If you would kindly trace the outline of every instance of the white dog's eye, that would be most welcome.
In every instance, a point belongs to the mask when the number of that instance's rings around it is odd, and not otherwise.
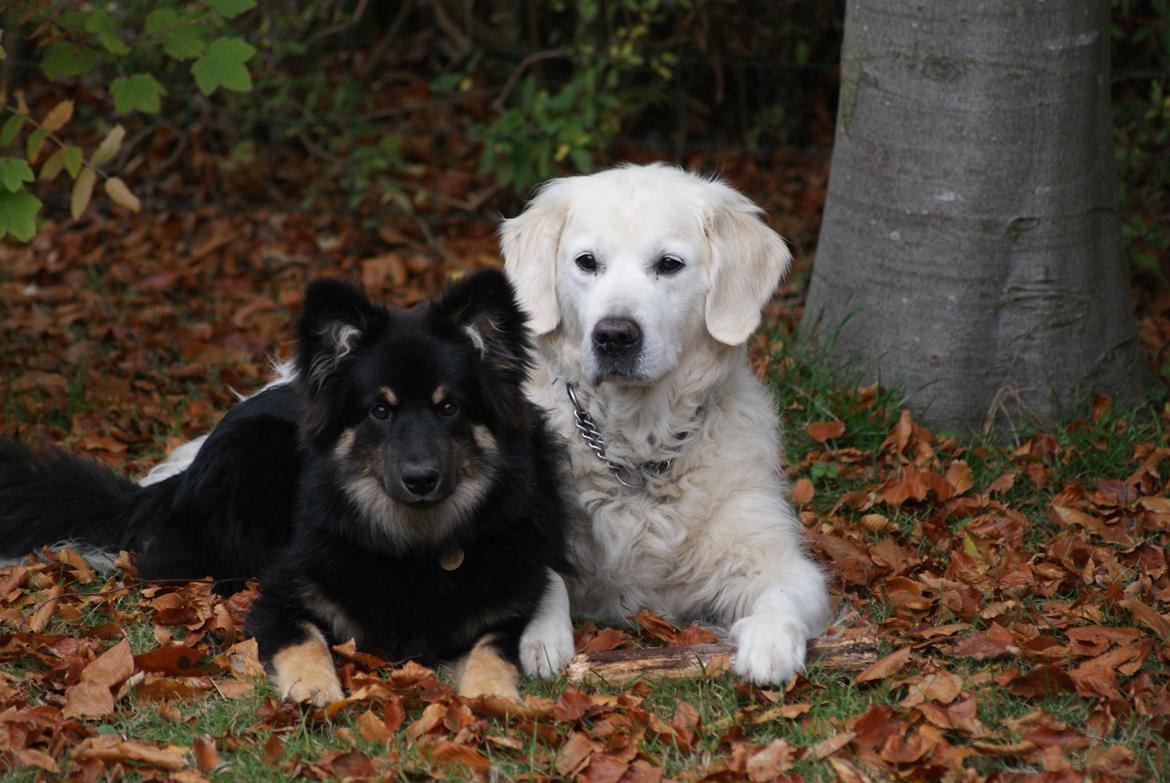
[[[597,271],[598,265],[596,260],[593,254],[587,252],[577,255],[574,260],[576,264],[582,271],[590,273]]]
[[[655,267],[655,271],[659,274],[671,275],[686,266],[682,260],[674,256],[668,255],[664,255],[658,261]]]

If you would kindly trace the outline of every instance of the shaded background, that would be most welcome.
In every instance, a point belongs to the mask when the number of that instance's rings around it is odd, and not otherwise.
[[[790,332],[798,320],[824,199],[834,122],[843,3],[622,0],[618,2],[316,2],[264,2],[230,22],[254,47],[252,92],[200,95],[182,63],[130,59],[125,69],[151,71],[167,89],[160,114],[112,115],[106,78],[46,79],[40,67],[45,41],[8,12],[3,75],[7,95],[21,88],[35,116],[67,97],[77,102],[71,133],[92,147],[116,120],[128,129],[126,144],[109,166],[129,183],[145,207],[136,216],[99,198],[78,221],[68,219],[68,192],[44,191],[43,226],[28,246],[6,239],[0,249],[0,430],[58,440],[136,470],[152,462],[158,450],[214,423],[237,389],[246,392],[264,379],[268,357],[287,353],[287,326],[306,279],[325,274],[359,277],[370,294],[403,304],[431,295],[451,272],[500,263],[493,229],[499,216],[518,212],[535,183],[624,161],[665,160],[724,176],[767,209],[771,224],[793,243],[798,264],[770,310],[771,322]],[[1170,299],[1166,276],[1170,229],[1170,104],[1164,91],[1170,59],[1170,14],[1164,2],[1114,1],[1114,97],[1124,233],[1144,351],[1156,370],[1170,367]],[[123,3],[128,19],[150,3]]]

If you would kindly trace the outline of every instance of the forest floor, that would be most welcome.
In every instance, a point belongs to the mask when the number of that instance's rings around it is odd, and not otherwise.
[[[880,661],[862,672],[814,664],[784,687],[757,689],[726,674],[680,681],[638,681],[622,686],[527,682],[524,710],[507,716],[493,703],[463,703],[440,673],[337,650],[348,698],[322,711],[281,704],[261,676],[254,645],[240,633],[250,591],[223,602],[205,584],[150,586],[135,582],[132,569],[101,577],[73,554],[49,555],[0,572],[0,780],[103,780],[459,779],[620,781],[1109,780],[1170,780],[1170,499],[1170,411],[1161,400],[1139,411],[1118,410],[1102,397],[1061,428],[1024,430],[998,439],[931,432],[902,411],[896,394],[831,373],[792,342],[825,186],[825,162],[730,158],[712,161],[768,209],[777,230],[798,239],[798,273],[783,288],[751,346],[753,366],[773,386],[787,434],[786,464],[810,548],[829,572],[846,629],[880,639]],[[0,434],[62,446],[138,476],[172,447],[214,425],[235,399],[266,380],[270,358],[289,355],[289,329],[307,279],[326,274],[358,277],[369,293],[400,305],[430,296],[452,273],[499,263],[492,220],[451,210],[437,228],[411,216],[373,223],[329,212],[209,205],[133,218],[93,211],[83,222],[48,224],[28,246],[4,245],[0,285]],[[1170,339],[1170,291],[1163,281],[1140,280],[1133,288],[1144,350],[1155,367],[1166,366]],[[640,626],[614,630],[578,623],[579,645],[593,651],[670,642],[676,631],[645,614]],[[467,181],[446,181],[466,199]]]

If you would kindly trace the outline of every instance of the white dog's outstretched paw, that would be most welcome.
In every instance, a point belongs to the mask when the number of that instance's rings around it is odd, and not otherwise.
[[[568,618],[544,617],[536,617],[528,626],[520,639],[520,659],[524,675],[545,678],[554,678],[575,654],[575,649],[572,626]]]
[[[731,626],[730,635],[737,648],[731,662],[731,668],[735,674],[759,685],[777,685],[785,683],[798,671],[803,671],[808,636],[792,623],[777,620],[763,613],[742,618]]]

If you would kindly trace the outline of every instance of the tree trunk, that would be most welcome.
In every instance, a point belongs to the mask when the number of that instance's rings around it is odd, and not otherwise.
[[[1139,399],[1150,376],[1138,353],[1126,271],[1122,258],[1112,146],[1109,58],[1109,4],[1100,0],[848,0],[839,103],[829,193],[801,332],[839,365],[863,369],[863,378],[902,388],[918,416],[960,431],[1053,418],[1092,392],[1106,392],[1124,404]]]

